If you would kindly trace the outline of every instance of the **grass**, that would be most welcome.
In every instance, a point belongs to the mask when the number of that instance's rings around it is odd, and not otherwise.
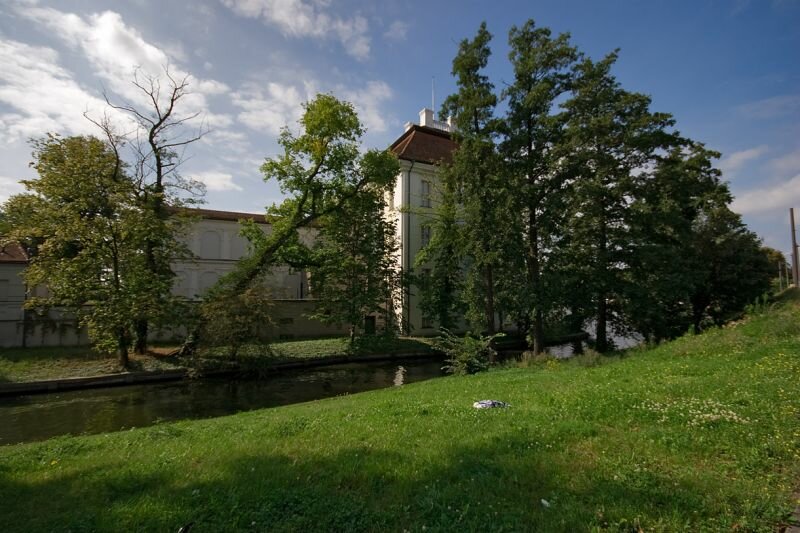
[[[635,350],[614,358],[586,356],[565,362],[551,360],[464,377],[449,377],[402,387],[207,420],[171,423],[105,435],[56,438],[45,443],[0,447],[0,518],[4,531],[95,530],[105,531],[172,530],[194,521],[194,532],[252,530],[289,531],[773,531],[792,510],[791,492],[800,475],[800,302],[795,291],[773,308],[740,323],[645,350]],[[471,402],[489,398],[510,402],[509,409],[474,410]]]
[[[22,382],[66,378],[95,376],[119,372],[120,368],[116,357],[96,352],[87,347],[37,347],[33,348],[8,348],[0,349],[0,382]],[[163,370],[180,368],[180,364],[173,358],[164,357],[163,353],[155,353],[143,356],[131,354],[129,370]]]
[[[316,358],[381,354],[419,353],[432,352],[431,339],[410,337],[390,338],[377,336],[359,338],[352,347],[347,338],[329,338],[305,340],[278,341],[268,346],[260,345],[245,346],[240,350],[238,363],[249,367],[268,366],[272,364]],[[86,377],[121,372],[116,357],[97,353],[86,347],[39,347],[22,349],[0,349],[0,382],[21,382],[74,377]],[[184,368],[190,361],[167,356],[175,347],[163,346],[153,348],[149,354],[141,356],[132,354],[129,370],[164,370]],[[198,363],[202,369],[215,368],[230,364],[226,349],[211,349],[203,352]]]

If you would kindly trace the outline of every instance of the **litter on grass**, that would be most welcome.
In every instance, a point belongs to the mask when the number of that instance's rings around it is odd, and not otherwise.
[[[473,407],[477,409],[496,408],[505,408],[510,407],[510,404],[501,401],[495,400],[481,400],[473,403]]]

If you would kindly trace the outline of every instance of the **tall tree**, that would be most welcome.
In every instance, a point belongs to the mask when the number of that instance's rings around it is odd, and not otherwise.
[[[510,206],[500,177],[501,163],[495,141],[498,125],[494,113],[497,101],[493,86],[484,72],[491,54],[489,46],[492,37],[483,22],[474,38],[463,40],[453,61],[452,74],[456,78],[457,92],[445,98],[441,112],[443,116],[451,116],[456,127],[454,135],[459,144],[451,163],[443,166],[440,172],[457,184],[458,198],[462,205],[462,237],[467,267],[464,295],[467,305],[467,316],[475,325],[483,318],[483,328],[491,334],[496,330],[495,273],[504,247],[497,237],[497,229],[503,227],[503,218],[508,216]]]
[[[202,190],[201,184],[183,178],[178,171],[183,159],[183,152],[187,146],[199,140],[205,133],[202,124],[196,130],[191,127],[199,117],[199,112],[184,113],[180,107],[189,95],[190,77],[175,78],[165,65],[160,76],[144,73],[138,69],[134,72],[132,85],[142,94],[147,105],[142,107],[129,103],[115,104],[106,96],[109,106],[130,116],[138,126],[133,135],[118,135],[107,120],[94,121],[104,132],[118,156],[125,145],[131,148],[133,155],[129,165],[133,173],[141,206],[152,214],[155,221],[143,251],[153,280],[157,285],[170,287],[174,276],[171,265],[185,250],[178,238],[180,219],[173,214],[186,204],[185,193],[189,193],[189,198]],[[146,353],[151,322],[161,322],[165,317],[164,313],[138,317],[136,328],[135,349],[136,353]],[[170,295],[168,291],[161,295],[165,310]]]
[[[692,309],[692,324],[697,332],[709,325],[720,325],[740,314],[745,306],[769,291],[775,267],[770,261],[770,257],[755,234],[747,229],[741,220],[741,216],[733,212],[726,206],[713,206],[703,211],[694,224],[692,246],[697,258],[696,263],[700,280],[693,288],[690,298]]]
[[[458,327],[460,318],[463,314],[463,246],[461,242],[461,230],[459,223],[461,214],[458,207],[456,185],[454,177],[444,172],[439,175],[438,202],[434,212],[431,242],[418,252],[415,262],[418,271],[425,265],[430,265],[430,273],[419,276],[415,284],[420,287],[420,309],[426,317],[436,320],[440,328],[450,330]]]
[[[349,203],[364,194],[371,194],[375,190],[382,190],[393,183],[399,171],[399,165],[395,156],[389,150],[374,150],[360,151],[360,143],[364,130],[352,105],[327,94],[321,94],[304,105],[299,134],[293,134],[288,128],[283,130],[278,141],[283,149],[283,155],[267,159],[261,168],[266,180],[276,180],[283,193],[288,196],[284,201],[267,209],[267,217],[271,224],[271,233],[265,234],[253,224],[246,225],[243,231],[253,245],[253,254],[239,261],[231,273],[222,277],[216,286],[209,292],[196,333],[202,335],[204,323],[214,319],[215,300],[223,301],[233,295],[242,294],[275,264],[290,258],[301,262],[307,260],[307,247],[300,237],[300,230],[310,227],[325,218],[346,217]],[[185,350],[190,352],[199,340],[196,335],[186,341]]]
[[[374,313],[388,315],[393,312],[390,304],[400,284],[400,273],[396,267],[395,256],[398,249],[394,222],[385,216],[386,206],[385,195],[393,184],[387,184],[383,187],[370,186],[358,195],[347,201],[344,207],[345,216],[332,213],[320,219],[317,226],[319,230],[311,255],[311,289],[315,298],[321,300],[314,317],[326,323],[347,324],[349,328],[350,342],[354,342],[357,333],[364,328],[365,317]]]
[[[608,328],[611,321],[625,325],[620,306],[630,282],[628,271],[635,250],[631,240],[631,203],[640,193],[639,188],[654,163],[659,149],[667,148],[677,141],[668,130],[674,122],[668,114],[650,112],[650,97],[625,91],[610,72],[618,54],[612,53],[598,63],[587,59],[578,65],[577,76],[571,98],[564,105],[568,118],[566,131],[571,171],[569,218],[566,228],[570,245],[569,254],[572,264],[585,272],[586,276],[579,280],[582,286],[571,289],[587,295],[596,327],[595,336],[597,349],[602,352],[609,350]]]
[[[655,342],[683,334],[692,323],[691,296],[696,288],[706,283],[704,259],[699,256],[695,248],[696,224],[705,212],[726,206],[731,200],[727,186],[720,181],[720,173],[712,163],[720,154],[709,150],[699,143],[684,140],[658,159],[653,170],[642,183],[630,207],[631,243],[636,252],[630,258],[628,291],[623,300],[624,314],[632,327],[647,339]]]
[[[514,278],[514,288],[510,293],[518,295],[518,322],[532,325],[532,350],[540,354],[544,349],[544,314],[553,307],[552,299],[545,287],[554,283],[548,276],[548,251],[558,244],[560,217],[564,213],[563,190],[565,173],[561,169],[561,154],[559,150],[566,116],[556,109],[558,99],[570,90],[573,77],[573,66],[579,55],[576,49],[570,45],[568,33],[553,38],[548,28],[537,28],[533,20],[529,20],[521,27],[512,27],[509,33],[510,59],[514,72],[514,82],[504,90],[503,95],[508,101],[508,110],[502,129],[504,136],[502,147],[508,171],[507,177],[509,185],[514,191],[513,211],[520,216],[518,234],[522,236],[524,278]]]
[[[159,286],[151,277],[143,250],[148,237],[159,223],[150,212],[142,210],[137,201],[136,186],[109,145],[93,137],[63,137],[51,136],[33,141],[34,166],[39,178],[23,181],[28,192],[10,198],[3,208],[9,215],[9,239],[25,244],[31,254],[30,263],[23,275],[28,286],[46,286],[46,296],[29,300],[28,305],[37,309],[64,308],[76,313],[80,324],[88,328],[90,339],[101,350],[116,350],[121,366],[128,365],[128,350],[137,318],[155,313],[161,302],[160,295],[170,290],[170,281]]]

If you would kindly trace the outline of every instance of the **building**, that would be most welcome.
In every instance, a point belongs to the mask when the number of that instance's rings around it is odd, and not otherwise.
[[[422,109],[419,124],[406,123],[404,133],[389,147],[398,158],[401,170],[389,201],[390,216],[395,218],[400,247],[398,261],[403,272],[413,272],[416,255],[431,239],[433,210],[437,205],[437,193],[438,187],[437,168],[440,164],[450,162],[457,146],[451,137],[452,126],[450,122],[436,121],[432,109]],[[419,307],[419,296],[414,287],[410,287],[402,296],[396,307],[405,332],[417,335],[432,335],[438,332],[436,324],[423,316]],[[421,269],[425,271],[426,267],[422,264]]]
[[[406,123],[405,132],[389,147],[399,159],[401,169],[393,191],[388,200],[388,216],[393,218],[396,224],[399,247],[397,260],[403,272],[412,272],[417,252],[431,239],[431,214],[436,205],[437,165],[450,161],[456,146],[450,135],[450,122],[435,121],[432,110],[422,109],[419,124]],[[185,243],[192,257],[173,266],[176,275],[174,293],[195,301],[222,276],[233,269],[237,261],[247,253],[248,242],[240,234],[239,220],[251,219],[268,234],[272,229],[263,214],[257,214],[194,208],[190,214],[197,219],[185,236]],[[28,295],[20,274],[29,260],[19,246],[10,246],[0,251],[0,347],[31,346],[79,345],[88,343],[87,334],[78,327],[75,318],[52,311],[46,316],[38,316],[22,308]],[[345,328],[324,324],[306,317],[314,312],[315,304],[308,273],[282,266],[272,268],[266,282],[274,299],[274,323],[265,326],[265,335],[275,338],[295,338],[345,334]],[[419,296],[411,286],[394,306],[405,333],[434,335],[437,331],[435,323],[426,320],[418,308]],[[300,238],[309,245],[314,240],[314,229],[304,229]],[[174,331],[153,332],[156,340],[166,340],[176,335]],[[378,316],[377,327],[382,327]]]

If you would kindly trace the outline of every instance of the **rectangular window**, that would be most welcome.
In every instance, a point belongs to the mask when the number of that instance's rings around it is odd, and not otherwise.
[[[427,246],[430,242],[431,238],[431,225],[421,225],[421,246],[423,247]]]
[[[282,325],[290,325],[294,323],[293,318],[289,317],[279,318],[279,324]]]
[[[426,180],[421,180],[421,207],[431,208],[431,200],[430,196],[431,192],[431,182]]]

